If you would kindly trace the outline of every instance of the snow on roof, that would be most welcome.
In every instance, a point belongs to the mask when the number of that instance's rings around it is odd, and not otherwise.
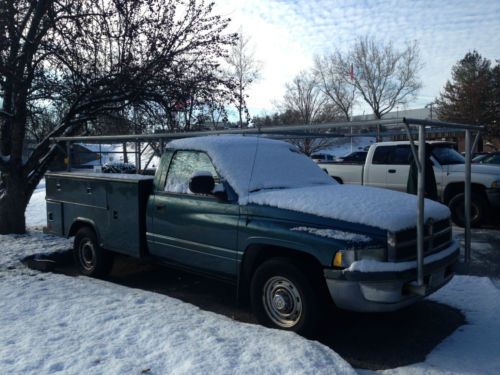
[[[239,204],[251,203],[276,207],[354,223],[359,223],[386,230],[396,231],[416,226],[416,217],[417,197],[409,194],[383,189],[352,185],[339,185],[323,171],[309,158],[297,151],[295,147],[285,142],[264,138],[236,136],[207,136],[209,137],[189,138],[173,141],[168,144],[168,148],[197,150],[207,152],[221,176],[227,180],[239,196]],[[449,208],[437,202],[426,200],[425,207],[425,219],[441,220],[449,217]]]
[[[254,193],[249,196],[248,203],[271,206],[353,223],[357,223],[392,231],[397,231],[416,226],[417,214],[417,196],[391,190],[355,185],[345,185],[337,184],[326,186],[316,186],[275,191],[266,191]],[[448,218],[450,214],[448,207],[440,203],[425,199],[425,220],[429,219],[440,220]]]
[[[181,139],[170,142],[167,147],[175,149],[197,150],[206,152],[212,160],[218,172],[231,186],[239,196],[241,203],[250,192],[265,189],[275,189],[323,185],[335,185],[334,181],[309,158],[298,151],[296,147],[286,142],[257,137],[226,135],[224,136],[211,136]]]

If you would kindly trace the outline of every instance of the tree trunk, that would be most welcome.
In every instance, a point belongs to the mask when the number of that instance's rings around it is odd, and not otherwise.
[[[20,174],[16,176],[4,176],[5,190],[0,191],[0,234],[21,234],[25,233],[26,226],[25,223],[25,215],[24,215],[28,200],[32,192],[26,194],[25,190],[27,185],[23,180]]]
[[[9,134],[10,158],[7,169],[2,172],[2,186],[0,188],[0,234],[10,234],[8,233],[20,234],[25,233],[25,217],[24,213],[29,199],[33,190],[29,186],[25,173],[23,165],[23,148],[27,115],[27,89],[23,86],[13,91],[20,93],[15,96],[14,103],[15,110],[10,125]]]
[[[378,124],[376,126],[376,142],[380,142],[382,141],[381,132],[381,126],[382,125]],[[376,119],[381,119],[382,117],[382,116],[378,111],[374,111],[374,115]]]

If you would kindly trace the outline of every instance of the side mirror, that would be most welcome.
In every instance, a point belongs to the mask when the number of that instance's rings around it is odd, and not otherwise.
[[[215,182],[211,174],[203,172],[196,172],[191,179],[189,183],[189,190],[196,194],[202,194],[207,195],[212,194],[213,190],[215,186]]]

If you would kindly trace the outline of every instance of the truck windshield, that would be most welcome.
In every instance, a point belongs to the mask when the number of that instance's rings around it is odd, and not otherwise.
[[[465,160],[463,156],[450,146],[441,145],[439,146],[433,146],[432,154],[437,160],[441,165],[464,164]]]

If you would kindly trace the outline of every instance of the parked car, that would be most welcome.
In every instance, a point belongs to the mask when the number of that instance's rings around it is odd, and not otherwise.
[[[340,163],[351,164],[364,164],[366,157],[368,153],[367,151],[357,151],[349,154],[345,156],[339,158],[338,157],[336,161]]]
[[[479,156],[473,159],[473,162],[479,164],[483,164],[500,165],[500,151],[495,151],[497,152],[493,152]]]
[[[230,136],[211,136],[178,140],[168,143],[155,176],[65,172],[47,174],[47,232],[59,236],[74,237],[74,257],[82,275],[104,277],[110,271],[114,252],[139,258],[150,257],[170,266],[210,275],[236,284],[239,298],[249,297],[254,312],[260,322],[268,326],[308,334],[318,328],[327,306],[332,300],[338,308],[368,312],[396,310],[412,303],[440,288],[452,278],[459,253],[459,244],[453,240],[448,207],[436,202],[425,201],[427,243],[424,260],[425,286],[417,291],[413,288],[416,278],[416,196],[388,190],[338,184],[295,147],[285,142],[252,137]]]
[[[314,161],[319,162],[331,162],[335,161],[335,157],[333,155],[324,153],[314,153],[316,154],[312,154],[311,157]]]
[[[386,188],[406,192],[410,163],[412,155],[409,142],[401,141],[399,142],[382,142],[373,144],[370,148],[364,165],[323,164],[319,163],[320,167],[339,182],[349,184],[358,184]],[[434,165],[438,193],[440,200],[450,208],[453,221],[460,226],[464,226],[464,180],[465,162],[463,156],[458,153],[450,142],[429,142],[433,152],[431,159]],[[500,168],[484,165],[473,164],[471,168],[472,196],[472,209],[471,218],[473,226],[478,226],[486,222],[489,218],[500,206]]]

